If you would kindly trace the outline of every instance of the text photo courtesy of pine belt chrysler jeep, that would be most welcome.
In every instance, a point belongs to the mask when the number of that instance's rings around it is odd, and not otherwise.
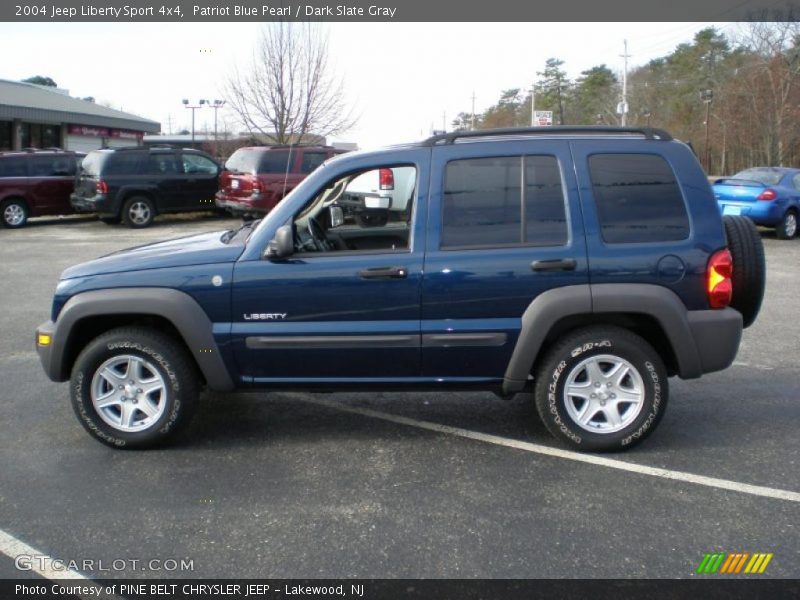
[[[238,390],[487,390],[504,397],[531,391],[541,419],[560,442],[582,451],[613,451],[632,447],[652,433],[667,408],[669,376],[691,379],[728,367],[736,356],[743,329],[756,319],[764,291],[765,269],[761,240],[750,220],[721,216],[705,174],[690,148],[659,129],[553,127],[452,133],[379,151],[349,153],[326,161],[285,197],[266,217],[230,231],[205,234],[139,247],[68,268],[57,285],[50,319],[36,331],[36,344],[45,372],[54,381],[69,381],[72,405],[81,424],[93,437],[116,448],[144,448],[170,439],[190,420],[203,387],[220,393]],[[359,193],[381,211],[393,208],[370,183],[389,176],[415,182],[402,211],[368,222],[347,217],[348,206]]]

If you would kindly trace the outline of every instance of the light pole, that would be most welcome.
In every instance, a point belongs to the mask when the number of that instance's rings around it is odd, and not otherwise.
[[[217,124],[217,112],[220,108],[226,104],[225,100],[214,99],[212,103],[208,103],[214,111],[214,151],[216,156],[220,155],[219,154],[218,149]]]
[[[710,168],[710,159],[709,136],[710,114],[710,107],[713,100],[714,93],[712,89],[706,89],[700,92],[701,99],[706,105],[705,130],[705,163],[706,171],[708,172]]]
[[[190,104],[188,99],[183,99],[182,102],[186,108],[191,109],[192,113],[191,138],[191,143],[194,148],[195,136],[195,110],[201,107],[207,103],[206,100],[200,99],[197,105]]]

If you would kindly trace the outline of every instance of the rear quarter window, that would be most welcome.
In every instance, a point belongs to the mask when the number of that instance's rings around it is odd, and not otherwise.
[[[27,163],[25,157],[9,157],[0,159],[0,177],[27,177],[28,175]]]
[[[678,241],[689,238],[690,226],[684,200],[673,172],[666,160],[660,156],[644,154],[597,154],[589,157],[589,171],[603,240],[608,243],[632,243]]]

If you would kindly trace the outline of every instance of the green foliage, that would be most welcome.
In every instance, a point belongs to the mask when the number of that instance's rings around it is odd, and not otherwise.
[[[691,41],[678,45],[671,53],[628,71],[628,125],[661,127],[680,140],[692,142],[708,171],[715,175],[731,174],[744,168],[761,164],[800,166],[800,22],[796,19],[765,18],[763,22],[752,22],[742,26],[743,33],[734,39],[711,26],[697,32]],[[548,58],[538,76],[535,99],[535,110],[553,110],[555,124],[589,125],[594,124],[619,125],[616,105],[621,100],[621,84],[617,75],[607,65],[599,65],[584,71],[573,82],[567,77],[562,59]],[[529,126],[531,116],[531,93],[516,88],[503,91],[497,102],[475,118],[477,128]],[[453,126],[471,129],[472,115],[461,113]],[[712,90],[712,102],[704,103],[701,92]]]
[[[56,82],[52,78],[44,76],[36,75],[22,80],[22,82],[51,87],[57,87]]]

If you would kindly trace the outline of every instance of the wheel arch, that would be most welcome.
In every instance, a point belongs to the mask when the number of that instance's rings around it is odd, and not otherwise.
[[[119,289],[91,291],[76,295],[67,302],[59,315],[52,338],[53,345],[50,351],[48,374],[56,381],[66,381],[79,353],[88,342],[106,331],[125,325],[146,325],[172,336],[182,344],[208,386],[215,391],[229,391],[235,387],[214,339],[211,321],[195,300],[183,292],[165,288],[125,288]]]
[[[566,333],[577,328],[595,324],[614,324],[633,331],[650,343],[660,355],[670,375],[675,374],[687,379],[698,377],[705,371],[694,340],[685,306],[678,296],[668,288],[651,284],[587,284],[553,289],[539,295],[529,306],[523,315],[520,334],[504,377],[503,393],[520,392],[526,385],[535,366],[549,346]]]

